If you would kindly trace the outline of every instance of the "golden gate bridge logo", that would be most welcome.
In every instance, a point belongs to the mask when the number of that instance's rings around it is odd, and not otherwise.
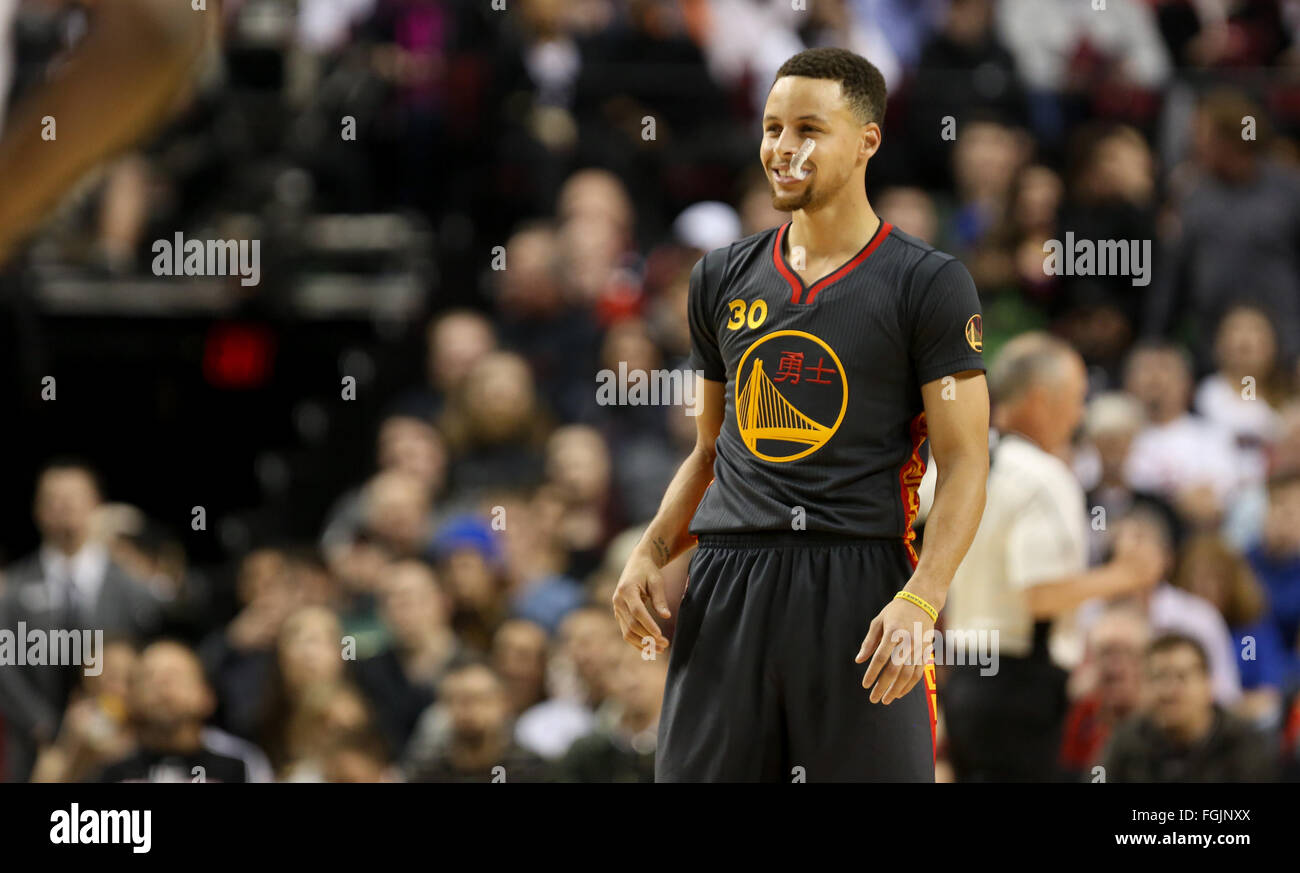
[[[830,347],[817,337],[802,331],[776,331],[755,341],[743,355],[738,372],[736,402],[737,423],[743,444],[755,455],[769,461],[786,462],[807,456],[822,447],[838,429],[847,407],[847,387],[841,362]],[[778,339],[783,341],[772,346],[768,358],[754,354],[760,347]],[[765,361],[779,358],[779,365],[770,372]],[[817,419],[829,419],[834,414],[834,423],[828,425]],[[815,411],[809,408],[810,402],[819,408]]]

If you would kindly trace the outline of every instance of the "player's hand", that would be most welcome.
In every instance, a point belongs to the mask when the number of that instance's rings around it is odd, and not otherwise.
[[[656,655],[664,652],[669,644],[647,607],[652,607],[665,619],[672,617],[665,596],[664,581],[659,568],[648,554],[636,549],[624,568],[612,599],[614,613],[625,641],[639,649],[644,649],[648,643],[653,642]]]
[[[870,662],[862,682],[863,687],[871,689],[870,702],[888,704],[907,695],[923,676],[926,659],[933,647],[934,622],[925,611],[913,604],[901,599],[892,599],[872,621],[867,634],[855,659],[856,663]]]

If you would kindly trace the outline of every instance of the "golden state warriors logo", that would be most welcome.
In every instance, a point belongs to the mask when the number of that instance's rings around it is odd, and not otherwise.
[[[848,392],[843,365],[833,349],[819,338],[803,331],[783,330],[767,334],[751,344],[742,357],[737,372],[735,405],[740,435],[746,447],[757,457],[773,462],[788,462],[810,455],[828,442],[840,426],[847,408]]]
[[[968,320],[965,327],[965,334],[966,340],[972,349],[977,352],[982,352],[982,318],[980,314],[974,314]]]

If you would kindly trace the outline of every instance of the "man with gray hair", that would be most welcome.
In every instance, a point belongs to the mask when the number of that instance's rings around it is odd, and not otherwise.
[[[1053,621],[1068,617],[1083,601],[1144,589],[1159,581],[1161,558],[1136,539],[1117,543],[1113,560],[1089,571],[1085,494],[1066,460],[1072,436],[1083,415],[1087,383],[1083,360],[1067,343],[1043,333],[1029,333],[1009,341],[989,371],[994,428],[1001,434],[992,455],[986,510],[973,543],[955,576],[948,606],[946,632],[959,641],[981,640],[997,648],[997,672],[982,676],[977,655],[955,658],[941,690],[954,770],[958,781],[1036,781],[1056,778],[1063,718],[1066,710],[1065,673],[1048,650]]]

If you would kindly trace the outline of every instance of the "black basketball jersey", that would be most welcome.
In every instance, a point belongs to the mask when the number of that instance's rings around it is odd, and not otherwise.
[[[846,264],[809,287],[790,266],[786,242],[789,223],[709,252],[693,267],[688,301],[694,368],[709,380],[725,382],[726,409],[716,448],[715,477],[691,521],[690,533],[810,530],[858,536],[904,538],[910,552],[918,486],[926,465],[920,452],[927,433],[920,385],[966,370],[983,370],[981,309],[975,285],[962,263],[883,221],[871,240]]]

